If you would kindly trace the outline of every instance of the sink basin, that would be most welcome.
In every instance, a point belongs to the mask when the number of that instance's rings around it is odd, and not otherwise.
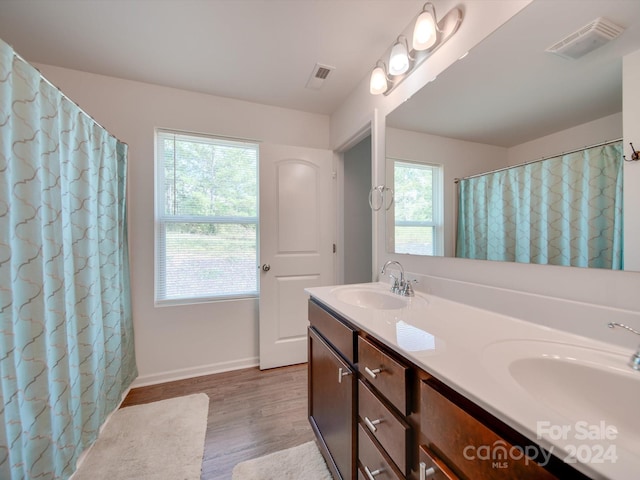
[[[596,426],[603,420],[609,425],[618,429],[626,428],[640,440],[640,416],[639,412],[640,386],[640,375],[630,370],[628,374],[604,367],[585,364],[576,359],[559,358],[546,358],[526,358],[513,361],[508,367],[510,374],[521,387],[539,401],[567,417],[575,417]]]
[[[638,400],[640,396],[640,372],[635,371],[626,365],[629,356],[611,352],[568,344],[528,340],[517,340],[493,344],[486,347],[483,356],[484,363],[494,377],[507,386],[516,387],[519,393],[556,414],[556,418],[564,419],[564,424],[571,428],[565,439],[575,444],[581,428],[597,431],[591,439],[602,443],[598,427],[607,429],[614,438],[613,443],[635,449],[640,441],[640,418]]]
[[[400,296],[391,292],[387,292],[380,289],[357,287],[341,287],[335,290],[336,297],[339,301],[363,308],[390,310],[388,309],[401,309],[408,305],[409,298]]]

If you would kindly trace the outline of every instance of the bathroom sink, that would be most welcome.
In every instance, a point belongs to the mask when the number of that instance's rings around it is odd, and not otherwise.
[[[381,289],[345,286],[337,288],[335,292],[336,297],[339,301],[359,307],[363,308],[380,309],[386,310],[391,309],[400,309],[407,306],[409,298],[400,296],[389,291],[385,291]]]
[[[605,428],[617,445],[637,445],[640,440],[640,416],[638,412],[638,400],[640,396],[640,373],[627,366],[628,356],[603,350],[549,341],[513,340],[488,345],[484,350],[483,361],[492,376],[508,387],[515,387],[521,395],[550,410],[561,418],[570,429],[567,440],[575,440],[574,436],[579,434],[581,428],[587,431]],[[541,424],[541,433],[545,432],[545,424]],[[539,418],[543,422],[549,419]]]

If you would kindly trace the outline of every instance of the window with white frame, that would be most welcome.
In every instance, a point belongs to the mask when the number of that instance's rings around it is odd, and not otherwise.
[[[394,160],[394,243],[395,253],[404,253],[420,255],[443,255],[443,248],[442,207],[441,166],[401,160]]]
[[[258,292],[257,263],[258,243],[258,145],[254,143],[162,130],[156,130],[156,146],[155,297],[156,304],[172,304],[257,296]]]

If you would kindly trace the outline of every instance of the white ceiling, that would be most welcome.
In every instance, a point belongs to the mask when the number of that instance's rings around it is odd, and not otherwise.
[[[324,114],[331,114],[370,72],[378,58],[421,10],[424,0],[0,0],[0,37],[30,62],[41,63],[260,103]],[[304,88],[316,62],[336,67],[320,91]]]
[[[327,115],[334,112],[371,70],[376,61],[419,12],[424,0],[0,0],[0,36],[29,61]],[[389,116],[388,125],[496,145],[511,146],[621,110],[621,57],[640,48],[640,0],[536,0],[444,73]],[[546,48],[601,15],[627,29],[618,39],[578,60],[568,60],[543,52]],[[304,88],[316,62],[336,67],[320,91]]]
[[[400,128],[493,145],[509,147],[622,111],[622,56],[640,49],[640,0],[536,0],[471,51],[467,57],[457,62],[388,116],[387,125]],[[627,29],[618,38],[577,60],[570,60],[545,52],[547,48],[599,17],[604,17]]]

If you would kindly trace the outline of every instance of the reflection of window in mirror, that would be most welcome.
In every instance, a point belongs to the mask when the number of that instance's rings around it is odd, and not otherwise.
[[[401,160],[393,160],[394,192],[394,252],[419,255],[443,255],[442,194],[442,166]]]

